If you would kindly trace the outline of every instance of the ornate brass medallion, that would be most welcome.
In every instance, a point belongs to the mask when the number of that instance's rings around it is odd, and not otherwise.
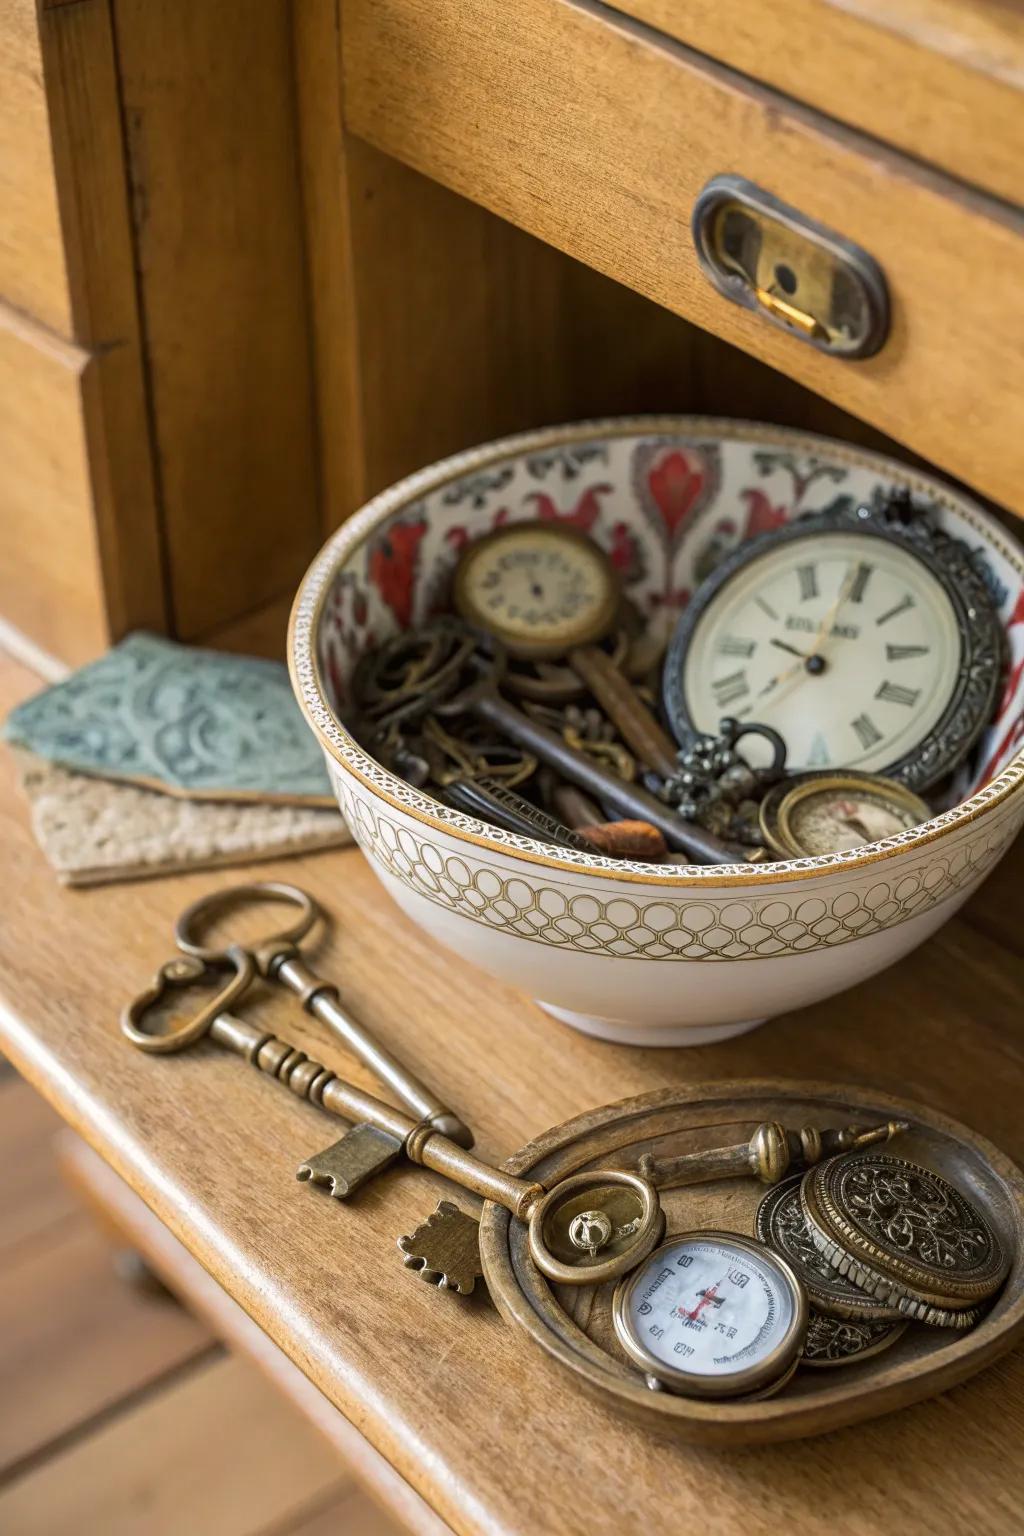
[[[800,1186],[801,1204],[814,1244],[832,1267],[870,1295],[897,1306],[902,1314],[937,1326],[964,1327],[976,1321],[978,1305],[994,1295],[1006,1278],[1010,1264],[999,1240],[980,1212],[940,1174],[897,1157],[868,1153],[827,1162],[808,1172]]]
[[[759,1240],[790,1263],[805,1287],[813,1309],[831,1318],[852,1320],[868,1324],[877,1321],[894,1322],[903,1316],[897,1307],[871,1296],[837,1271],[816,1247],[801,1205],[800,1192],[801,1174],[769,1190],[759,1204],[755,1217],[755,1233]]]
[[[904,1320],[899,1322],[858,1320],[828,1316],[812,1308],[800,1364],[816,1368],[829,1368],[859,1362],[888,1348],[902,1336],[908,1325]]]

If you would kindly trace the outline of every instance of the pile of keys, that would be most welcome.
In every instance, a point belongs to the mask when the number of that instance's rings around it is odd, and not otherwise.
[[[778,1181],[758,1204],[752,1237],[730,1232],[702,1231],[673,1236],[618,1285],[612,1306],[617,1340],[654,1389],[707,1398],[769,1396],[781,1389],[799,1366],[818,1368],[856,1364],[894,1345],[913,1321],[936,1328],[964,1329],[973,1326],[1006,1279],[1011,1263],[994,1231],[969,1199],[938,1172],[900,1158],[864,1149],[864,1138],[855,1153],[812,1160],[806,1172]],[[665,1162],[642,1158],[639,1169],[662,1189],[684,1180],[693,1155]]]
[[[466,546],[455,572],[452,595],[455,612],[398,635],[361,659],[354,678],[352,732],[385,766],[456,809],[509,831],[568,848],[649,862],[734,864],[834,852],[898,833],[929,819],[930,807],[905,783],[849,767],[787,772],[787,741],[776,727],[750,716],[760,698],[789,720],[796,682],[826,673],[827,622],[809,653],[774,634],[767,643],[797,657],[769,678],[750,703],[739,703],[749,691],[743,670],[712,682],[710,702],[737,703],[735,714],[719,714],[711,731],[696,728],[677,677],[701,640],[680,651],[686,615],[671,646],[663,679],[653,678],[650,645],[625,600],[609,558],[586,534],[560,523],[528,522],[504,526]],[[760,642],[727,635],[717,639],[713,657],[753,653]],[[829,762],[819,732],[812,761]],[[858,716],[854,751],[868,728]],[[845,579],[835,611],[854,585]],[[871,746],[883,742],[884,738],[871,723]]]
[[[757,822],[757,800],[785,771],[785,743],[770,728],[724,719],[720,739],[689,739],[682,750],[659,720],[651,695],[630,672],[631,625],[610,562],[596,544],[573,528],[531,523],[502,528],[467,547],[456,572],[453,595],[458,613],[401,634],[363,658],[355,677],[353,731],[385,765],[459,809],[503,828],[570,848],[655,861],[729,863],[765,857]],[[741,738],[754,732],[770,739],[772,767],[753,770],[736,750]]]

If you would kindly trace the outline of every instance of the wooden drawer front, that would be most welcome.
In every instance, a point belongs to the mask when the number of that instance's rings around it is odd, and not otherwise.
[[[342,37],[345,117],[351,131],[531,232],[773,365],[1009,507],[1024,513],[1024,226],[1020,216],[709,62],[629,20],[573,0],[517,0],[516,6],[496,7],[491,0],[346,0]],[[738,173],[864,248],[882,265],[893,301],[890,337],[880,353],[867,360],[843,361],[818,352],[719,296],[699,269],[688,227],[694,200],[713,175]]]
[[[84,392],[90,387],[90,356],[0,310],[0,615],[51,655],[73,664],[90,658],[105,646],[107,638],[95,535],[84,414]]]
[[[772,0],[770,6],[735,0],[614,0],[615,8],[819,110],[1015,203],[1024,200],[1024,11],[997,0],[899,0]]]
[[[0,0],[0,297],[66,336],[71,334],[70,298],[65,264],[35,0]]]

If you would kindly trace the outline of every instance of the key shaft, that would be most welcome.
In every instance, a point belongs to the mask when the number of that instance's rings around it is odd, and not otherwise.
[[[352,1085],[287,1042],[232,1014],[217,1014],[209,1029],[209,1039],[246,1059],[261,1072],[280,1081],[298,1096],[345,1121],[369,1124],[401,1141],[406,1156],[412,1161],[442,1174],[463,1188],[505,1207],[520,1219],[527,1220],[535,1203],[547,1193],[542,1185],[521,1180],[492,1167],[424,1121],[416,1121],[402,1111]]]

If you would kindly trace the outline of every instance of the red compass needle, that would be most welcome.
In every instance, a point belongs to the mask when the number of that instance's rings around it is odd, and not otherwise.
[[[684,1308],[677,1309],[691,1321],[696,1321],[702,1309],[715,1299],[720,1281],[704,1291],[695,1308],[691,1311]]]

